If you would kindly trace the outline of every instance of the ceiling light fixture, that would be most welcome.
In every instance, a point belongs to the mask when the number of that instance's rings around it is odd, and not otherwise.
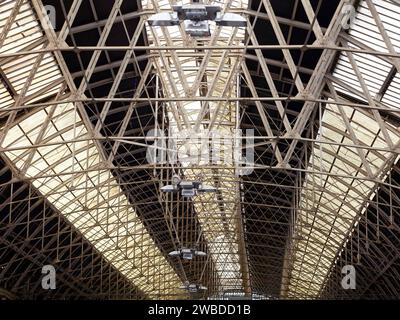
[[[183,248],[176,251],[171,251],[169,254],[169,256],[176,257],[180,257],[185,260],[191,260],[196,256],[205,256],[207,255],[205,252],[194,249],[187,248]]]
[[[216,5],[205,5],[198,2],[185,5],[172,5],[173,13],[163,12],[152,15],[148,20],[149,26],[174,26],[179,25],[182,20],[183,22],[186,33],[194,37],[205,37],[211,35],[210,30],[209,21],[215,21],[216,25],[220,26],[235,27],[246,27],[247,24],[246,19],[238,14],[228,13],[221,14],[221,7]]]
[[[208,185],[206,185],[199,181],[183,181],[179,176],[175,175],[172,178],[172,184],[161,187],[161,191],[166,193],[171,192],[177,192],[181,191],[181,195],[184,197],[188,197],[190,198],[196,195],[198,191],[200,193],[210,192],[214,192],[217,190],[213,187]]]
[[[180,289],[184,289],[190,292],[191,293],[196,293],[207,290],[207,287],[204,286],[199,284],[190,284],[190,283],[186,281],[183,286],[180,287]]]

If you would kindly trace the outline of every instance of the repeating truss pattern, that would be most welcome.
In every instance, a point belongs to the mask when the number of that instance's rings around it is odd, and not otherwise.
[[[89,297],[93,299],[141,299],[147,297],[115,268],[58,212],[55,207],[34,189],[28,182],[18,180],[4,162],[1,162],[1,178],[2,186],[1,197],[2,201],[1,210],[1,220],[2,226],[0,230],[2,245],[0,253],[2,263],[0,268],[1,274],[2,291],[1,295],[9,299],[21,298],[26,299],[43,299],[47,298],[60,299],[85,299]],[[56,290],[49,292],[41,289],[42,266],[52,264],[59,270],[63,270],[58,279]]]
[[[242,276],[240,271],[238,245],[238,234],[243,233],[238,215],[239,205],[239,195],[235,170],[231,169],[233,162],[228,160],[225,154],[232,154],[234,145],[233,141],[237,109],[235,103],[215,102],[178,101],[167,103],[167,110],[170,121],[167,130],[170,135],[179,137],[179,133],[186,129],[187,137],[175,139],[177,159],[182,165],[182,174],[188,179],[194,180],[199,176],[204,183],[214,185],[219,189],[217,194],[202,195],[193,201],[195,211],[202,228],[204,240],[208,242],[210,258],[214,261],[219,277],[221,293],[227,290],[242,291]],[[234,53],[229,50],[209,51],[193,59],[198,54],[197,50],[182,52],[178,50],[152,52],[153,56],[152,61],[162,84],[163,95],[174,98],[211,96],[236,97],[237,93],[238,66],[243,57],[244,49]],[[146,30],[149,46],[186,46],[195,41],[180,27],[167,27],[153,28],[147,26]],[[217,27],[211,26],[212,38],[196,41],[197,46],[219,45],[224,46],[238,46],[244,43],[244,28]],[[211,133],[226,138],[218,146],[214,145],[212,158],[219,156],[219,161],[214,162],[222,168],[209,169],[209,156],[204,156],[204,137]],[[169,1],[142,1],[142,8],[160,12],[173,10]],[[224,8],[246,9],[248,3],[241,1],[223,1],[219,3]],[[194,132],[199,132],[199,144],[188,139]],[[186,155],[199,154],[195,161]],[[191,162],[195,163],[198,168],[191,168]],[[183,4],[191,3],[185,0]],[[225,170],[224,165],[230,165]],[[231,140],[227,144],[227,137]]]
[[[221,6],[223,12],[238,13],[247,19],[247,28],[218,27],[211,22],[211,37],[191,38],[182,27],[150,27],[145,21],[151,14],[170,11],[173,5],[191,2],[168,0],[116,1],[73,0],[7,0],[0,3],[0,197],[0,298],[132,298],[136,299],[219,298],[231,295],[258,298],[397,298],[399,293],[398,204],[400,40],[396,27],[400,21],[400,7],[389,0],[290,0],[229,0],[203,1]],[[170,183],[174,173],[187,180],[200,180],[217,188],[217,192],[189,198],[160,192],[160,187]],[[241,175],[244,150],[238,154],[238,130],[254,129],[249,146],[255,151],[249,174]],[[60,284],[55,292],[40,291],[40,269],[43,264],[54,264]],[[357,291],[346,291],[340,286],[342,265],[355,264],[357,271]],[[208,254],[189,262],[167,255],[180,247],[194,247]],[[169,152],[173,140],[177,161],[149,161],[149,156]],[[186,282],[203,284],[208,290],[192,296],[180,287]],[[51,25],[44,6],[52,6],[56,13],[56,28]],[[226,138],[211,150],[209,133]],[[206,136],[207,143],[194,137]]]
[[[396,226],[396,222],[398,218],[390,204],[394,204],[397,208],[398,197],[392,188],[398,188],[399,174],[398,163],[390,172],[385,181],[378,186],[378,190],[374,198],[370,200],[366,209],[365,214],[360,220],[353,233],[349,236],[345,246],[338,258],[337,264],[332,267],[329,278],[326,279],[324,287],[321,293],[322,297],[329,299],[347,299],[351,298],[374,299],[378,299],[383,297],[391,299],[397,299],[399,291],[398,278],[399,280],[399,267],[398,254],[395,249],[398,245],[398,230]],[[341,268],[348,264],[353,264],[357,266],[358,287],[350,292],[341,290],[338,286],[341,281]]]
[[[293,263],[292,280],[289,287],[289,294],[296,296],[318,296],[329,270],[343,249],[343,243],[349,233],[359,222],[360,217],[365,216],[369,202],[377,192],[380,183],[385,180],[391,167],[397,162],[398,154],[395,150],[399,143],[399,133],[392,121],[384,121],[380,113],[375,109],[369,110],[344,108],[344,106],[332,104],[332,99],[339,100],[339,96],[345,94],[365,103],[372,107],[384,100],[397,99],[395,95],[390,98],[394,83],[391,83],[392,73],[396,68],[397,60],[390,64],[376,56],[370,57],[364,54],[348,51],[341,54],[334,72],[328,83],[328,92],[330,93],[319,128],[318,140],[322,142],[314,144],[309,165],[311,173],[307,175],[300,200],[297,225],[294,231],[295,244]],[[396,19],[396,14],[387,17],[387,12],[396,12],[397,7],[378,0],[375,4],[370,1],[362,1],[359,6],[357,16],[350,34],[363,44],[362,35],[367,29],[374,41],[369,38],[368,42],[375,48],[385,49],[393,54],[398,35],[390,32],[390,26]],[[380,66],[378,71],[371,72],[371,65]],[[384,30],[383,20],[388,24],[388,33]],[[387,110],[394,109],[390,104],[384,103]],[[335,176],[325,176],[323,172],[329,172]],[[324,145],[325,141],[336,144]],[[348,148],[349,143],[355,147]],[[309,240],[315,237],[314,242]]]

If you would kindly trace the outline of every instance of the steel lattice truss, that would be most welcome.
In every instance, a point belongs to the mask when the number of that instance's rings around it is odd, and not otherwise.
[[[247,27],[220,27],[211,22],[211,37],[190,37],[182,26],[150,27],[145,20],[152,14],[171,11],[174,0],[111,1],[77,0],[7,0],[0,3],[0,166],[0,298],[118,298],[135,299],[220,298],[229,294],[258,298],[399,298],[399,143],[400,37],[396,29],[400,21],[400,7],[389,0],[306,0],[274,1],[221,0],[204,2],[221,6],[223,12],[236,13],[247,19]],[[189,198],[161,192],[160,187],[170,183],[174,174],[214,186],[218,191]],[[40,290],[41,267],[47,264],[55,265],[59,283],[56,291]],[[243,175],[243,154],[237,155],[238,141],[244,141],[237,131],[254,130],[245,148],[254,150],[254,158]],[[341,288],[341,267],[353,263],[357,270],[357,290],[346,291]],[[188,262],[167,254],[182,247],[194,247],[208,254]],[[195,137],[212,134],[226,138],[210,155],[210,145]],[[208,290],[192,296],[180,287],[185,282],[203,284]],[[177,160],[148,161],[171,151],[170,142],[175,136]],[[45,10],[54,8],[57,22],[54,29]],[[193,161],[192,154],[202,154],[204,147],[209,158]]]

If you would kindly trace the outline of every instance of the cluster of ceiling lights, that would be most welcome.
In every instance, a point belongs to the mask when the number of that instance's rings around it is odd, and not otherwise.
[[[196,293],[207,290],[207,287],[197,284],[190,284],[189,282],[185,282],[185,284],[179,288],[186,290],[190,293]]]
[[[204,256],[208,255],[205,252],[194,249],[188,248],[182,248],[178,250],[170,252],[169,255],[175,257],[179,257],[185,260],[191,260],[196,256]],[[204,286],[200,284],[189,283],[187,280],[182,287],[181,285],[180,289],[182,289],[186,290],[190,293],[196,293],[201,292],[207,290],[207,287]]]
[[[186,33],[194,37],[206,37],[211,35],[209,22],[214,21],[217,26],[240,27],[246,27],[247,22],[243,17],[238,14],[228,13],[221,14],[221,7],[216,5],[205,5],[197,2],[186,5],[172,5],[173,12],[170,13],[166,12],[158,13],[151,16],[148,20],[149,26],[179,26],[182,20],[183,22]]]
[[[147,21],[151,27],[162,26],[160,27],[179,26],[183,21],[183,26],[186,33],[193,37],[207,37],[211,35],[210,28],[210,22],[214,21],[217,26],[236,27],[246,27],[247,21],[241,15],[230,13],[221,13],[221,7],[216,5],[206,5],[193,1],[195,2],[187,5],[172,5],[173,12],[163,12],[152,15]],[[182,197],[191,198],[198,193],[209,192],[213,192],[217,191],[214,187],[206,185],[199,181],[192,181],[182,180],[177,174],[172,177],[172,184],[161,187],[161,191],[167,193],[176,193],[180,192]],[[177,250],[169,253],[170,257],[178,257],[184,260],[191,260],[197,256],[203,257],[207,255],[205,252],[192,248],[181,247]],[[181,288],[186,290],[190,293],[199,293],[208,289],[200,284],[189,283],[187,280]]]
[[[172,183],[171,185],[167,185],[161,188],[161,191],[166,193],[173,192],[178,192],[180,191],[182,196],[190,198],[196,195],[198,191],[200,193],[210,192],[214,192],[217,190],[213,187],[208,185],[206,185],[199,181],[189,181],[181,180],[180,176],[174,175],[172,178]]]
[[[161,192],[177,192],[181,191],[181,196],[191,198],[198,192],[213,192],[217,190],[214,187],[206,185],[199,181],[184,181],[177,175],[172,176],[172,185],[167,185],[161,188]],[[175,251],[171,251],[168,256],[174,257],[178,257],[185,260],[191,260],[197,256],[203,257],[207,255],[205,252],[196,249],[190,248],[185,248],[183,247]],[[203,286],[199,284],[191,284],[188,282],[179,288],[187,290],[190,293],[196,293],[207,290],[207,287]]]
[[[205,252],[194,249],[186,248],[182,248],[176,251],[171,251],[168,256],[179,257],[185,260],[191,260],[196,256],[206,256],[206,254]]]

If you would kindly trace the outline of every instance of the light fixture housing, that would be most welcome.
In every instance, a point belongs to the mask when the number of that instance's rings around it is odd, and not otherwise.
[[[171,251],[169,254],[169,256],[176,257],[180,257],[185,260],[192,260],[195,256],[199,256],[203,257],[207,255],[205,252],[198,250],[190,248],[182,248],[180,249],[175,251]]]
[[[158,13],[151,16],[147,21],[148,22],[150,26],[175,26],[180,24],[180,22],[176,13],[172,13],[162,12],[163,13]]]
[[[230,13],[226,13],[222,15],[221,14],[217,14],[217,18],[215,20],[216,24],[220,26],[237,27],[246,27],[247,23],[246,19],[245,19],[241,16],[237,14]]]
[[[172,179],[172,184],[161,187],[160,190],[167,193],[173,192],[177,192],[181,191],[181,196],[190,198],[196,195],[198,193],[215,192],[217,189],[212,186],[206,185],[199,181],[195,181],[181,180],[178,176],[174,175]]]
[[[173,5],[172,7],[173,13],[163,12],[152,15],[148,20],[149,26],[174,26],[179,25],[182,20],[183,22],[186,33],[194,37],[207,37],[211,35],[209,21],[215,21],[216,25],[220,26],[235,27],[246,27],[247,23],[246,19],[238,14],[228,13],[221,14],[221,7],[216,5],[206,5],[198,3],[193,3],[186,5]]]
[[[192,260],[194,256],[194,254],[192,250],[190,249],[182,249],[181,252],[182,258],[186,260]]]
[[[210,27],[208,21],[202,21],[184,20],[184,25],[186,33],[193,37],[207,37],[211,35]]]
[[[180,288],[180,289],[184,289],[191,293],[196,293],[207,290],[207,287],[204,286],[200,284],[190,283],[187,280]]]
[[[182,20],[205,21],[208,20],[215,20],[217,16],[217,13],[221,11],[221,7],[217,5],[206,5],[199,3],[191,3],[193,4],[181,5],[173,5],[172,7],[173,11],[177,13],[179,19]]]

